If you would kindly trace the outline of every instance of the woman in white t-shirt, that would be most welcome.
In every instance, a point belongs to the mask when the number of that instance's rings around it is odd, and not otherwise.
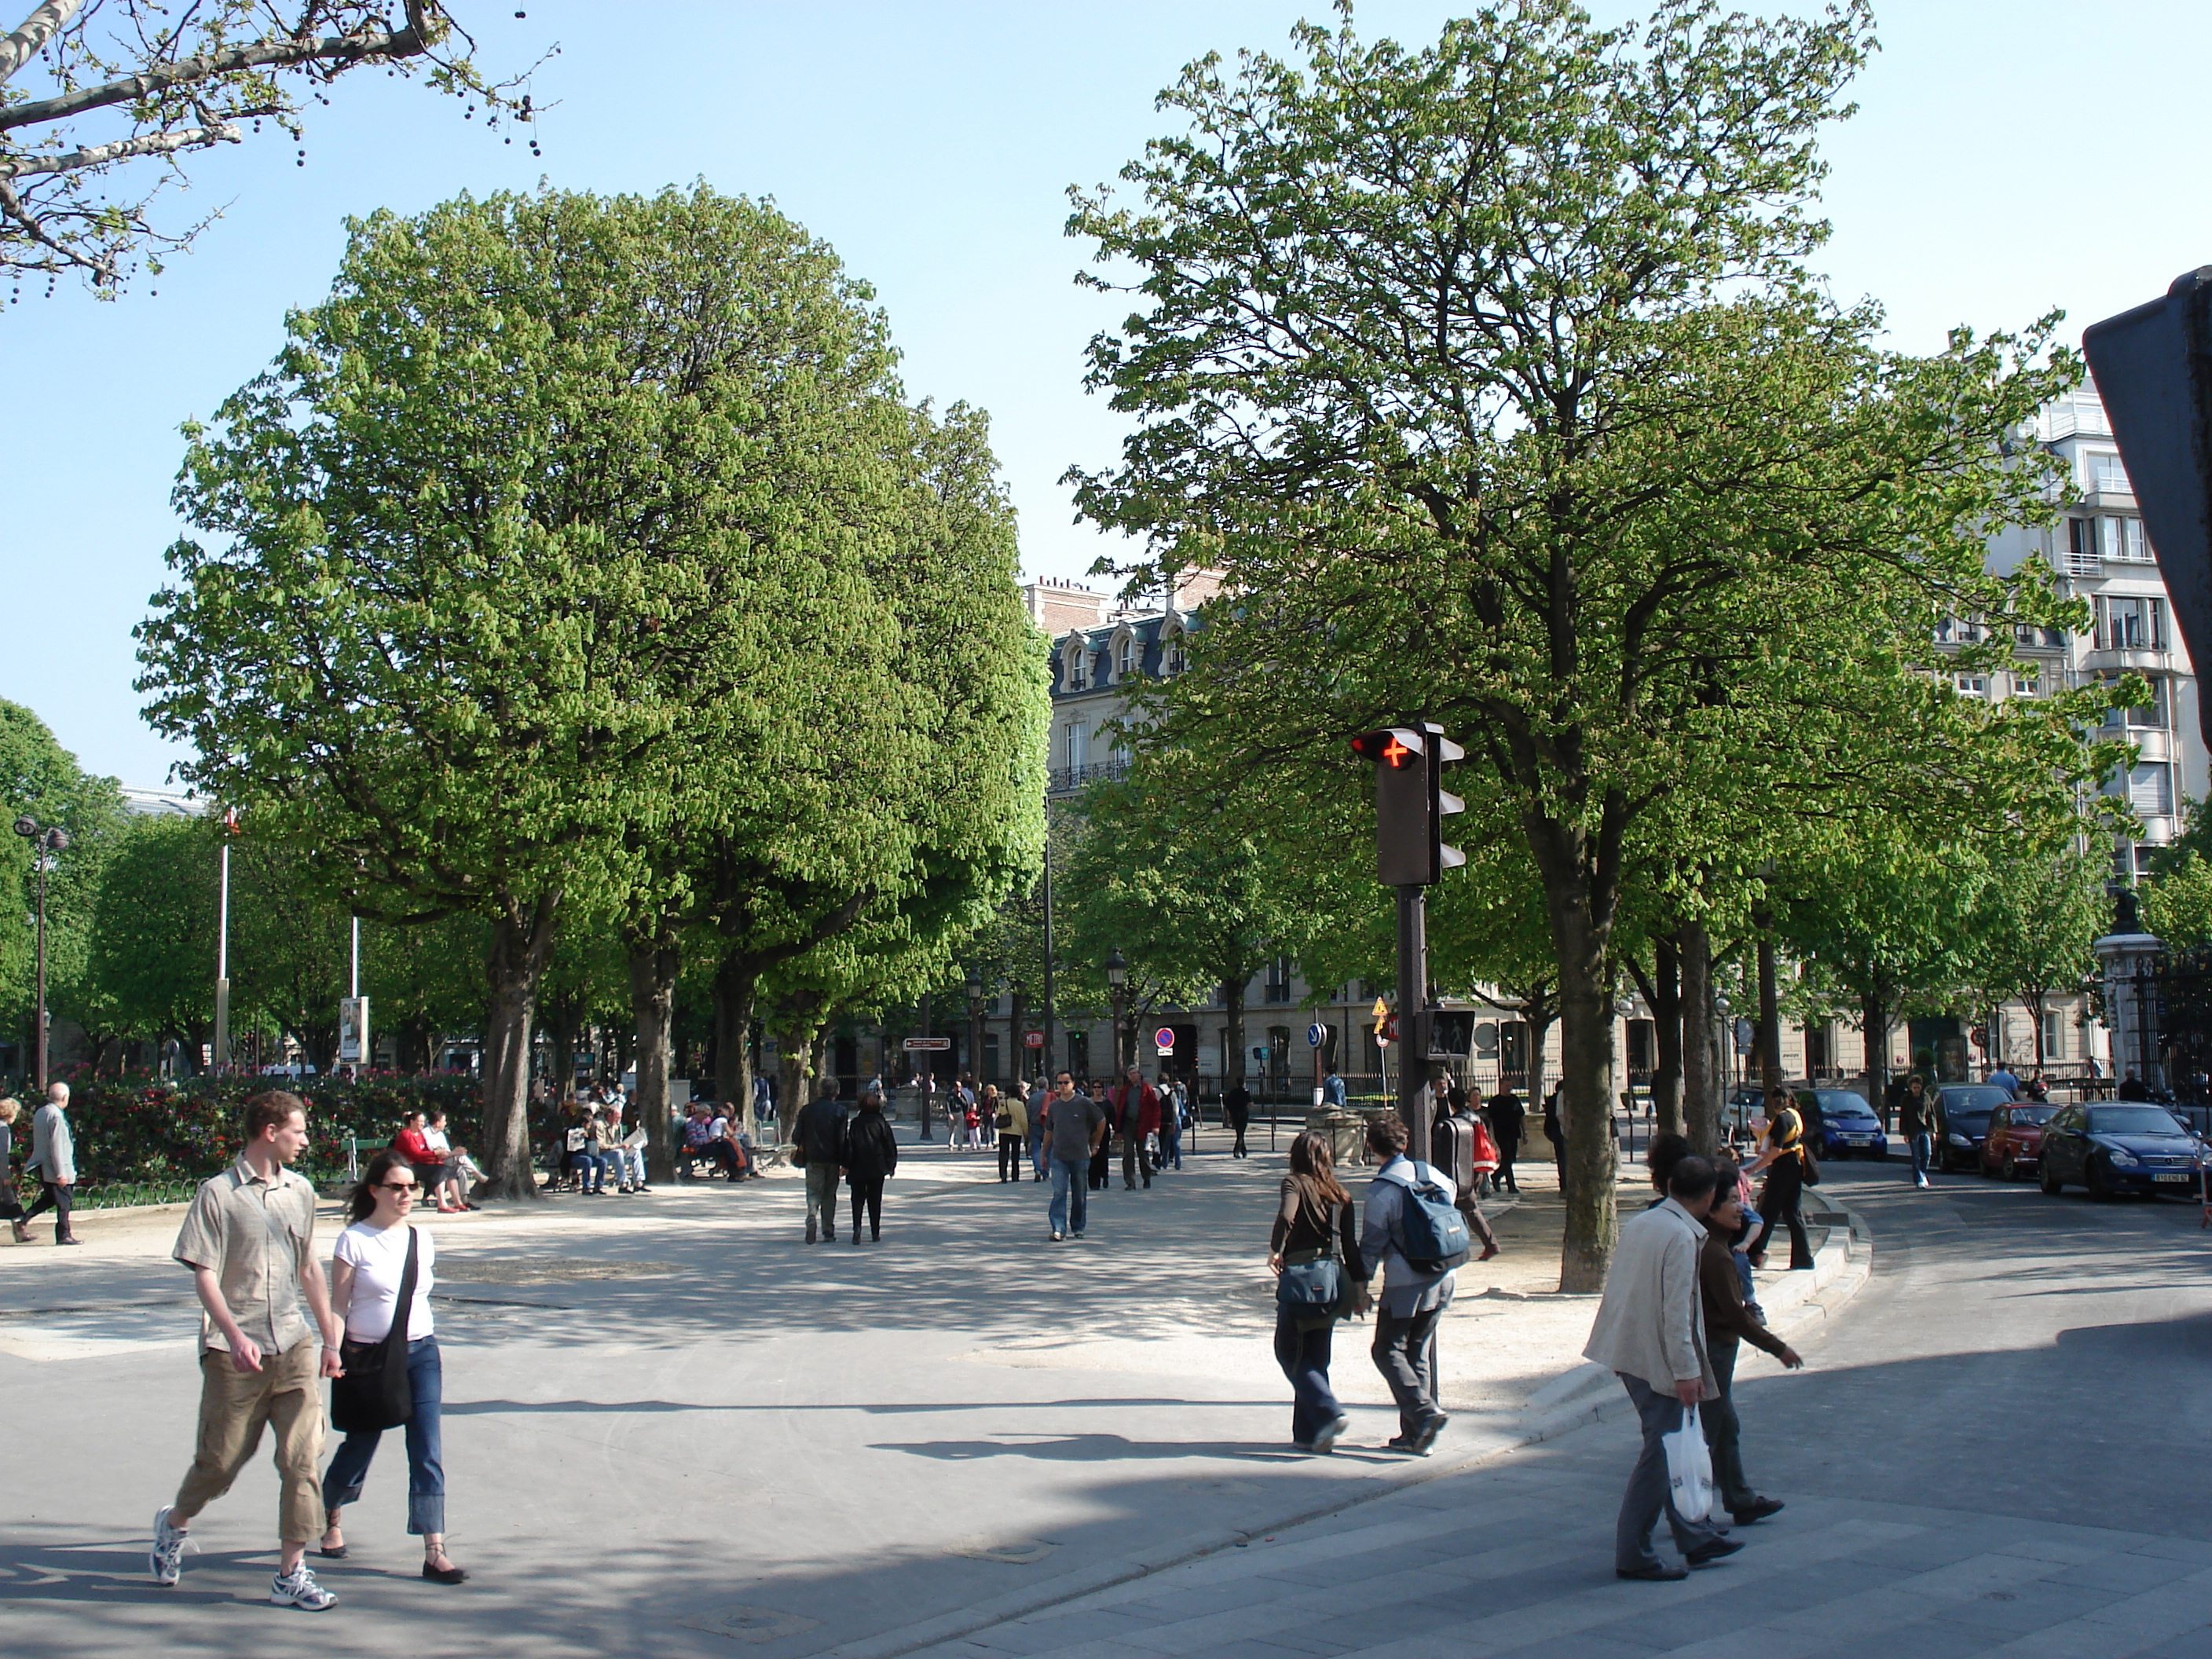
[[[338,1237],[331,1282],[331,1300],[353,1341],[376,1341],[391,1334],[411,1234],[416,1247],[416,1280],[406,1318],[407,1364],[413,1409],[404,1431],[409,1470],[409,1531],[425,1539],[424,1579],[456,1585],[467,1577],[444,1553],[445,1490],[441,1456],[441,1365],[429,1304],[434,1263],[434,1242],[428,1229],[412,1229],[407,1222],[417,1194],[415,1169],[402,1152],[389,1148],[375,1155],[349,1198],[349,1225]],[[349,1432],[323,1476],[327,1529],[319,1545],[322,1556],[342,1559],[349,1553],[340,1526],[340,1510],[357,1498],[382,1434],[378,1431]]]

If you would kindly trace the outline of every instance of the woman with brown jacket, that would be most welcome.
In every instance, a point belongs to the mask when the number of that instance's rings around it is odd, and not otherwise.
[[[1718,1163],[1717,1195],[1705,1219],[1707,1236],[1700,1253],[1698,1268],[1709,1358],[1717,1382],[1718,1395],[1700,1406],[1699,1415],[1712,1457],[1714,1476],[1720,1499],[1738,1525],[1747,1525],[1781,1510],[1783,1503],[1757,1494],[1745,1477],[1740,1450],[1740,1424],[1733,1401],[1732,1382],[1741,1343],[1747,1341],[1773,1355],[1790,1369],[1802,1368],[1804,1361],[1790,1346],[1771,1334],[1746,1304],[1733,1247],[1747,1223],[1736,1167],[1723,1159]]]
[[[1271,1233],[1267,1266],[1279,1279],[1285,1270],[1333,1257],[1339,1261],[1343,1293],[1334,1305],[1315,1308],[1279,1303],[1273,1352],[1294,1390],[1292,1443],[1297,1450],[1326,1455],[1349,1423],[1331,1390],[1329,1373],[1334,1323],[1351,1314],[1364,1313],[1370,1303],[1365,1286],[1370,1273],[1361,1256],[1352,1199],[1333,1174],[1333,1153],[1328,1136],[1308,1130],[1297,1136],[1290,1149],[1291,1173],[1281,1181],[1279,1207]]]

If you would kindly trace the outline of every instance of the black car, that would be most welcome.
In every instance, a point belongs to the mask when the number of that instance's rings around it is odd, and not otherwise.
[[[2040,1154],[2041,1189],[2054,1195],[2069,1184],[2083,1185],[2094,1198],[2108,1198],[2123,1192],[2197,1194],[2205,1148],[2196,1135],[2164,1108],[2151,1103],[2099,1102],[2064,1108],[2045,1126]]]
[[[1991,1115],[1997,1109],[2012,1103],[2013,1097],[2002,1087],[1987,1085],[1942,1085],[1937,1089],[1934,1139],[1937,1167],[1944,1170],[1976,1168],[1980,1162],[1980,1150],[1990,1132]]]

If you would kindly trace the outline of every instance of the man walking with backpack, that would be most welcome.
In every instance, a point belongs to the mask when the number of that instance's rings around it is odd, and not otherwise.
[[[805,1174],[805,1243],[817,1243],[818,1221],[822,1241],[833,1243],[845,1115],[838,1097],[838,1084],[835,1079],[823,1078],[817,1098],[799,1113],[793,1132],[794,1147]]]
[[[1449,1420],[1437,1401],[1436,1323],[1454,1294],[1455,1270],[1469,1255],[1469,1235],[1449,1176],[1407,1157],[1408,1130],[1395,1115],[1370,1121],[1364,1137],[1369,1155],[1381,1165],[1368,1188],[1360,1243],[1362,1260],[1383,1264],[1383,1288],[1376,1304],[1372,1357],[1399,1407],[1401,1432],[1389,1442],[1386,1449],[1425,1456]]]

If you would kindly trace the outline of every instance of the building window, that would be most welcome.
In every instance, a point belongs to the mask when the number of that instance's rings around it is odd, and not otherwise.
[[[2165,650],[2164,600],[2143,596],[2100,595],[2094,601],[2097,648],[2106,650],[2136,649]]]
[[[1070,647],[1066,659],[1065,678],[1066,689],[1074,691],[1087,690],[1087,653],[1079,639]]]
[[[1183,645],[1180,635],[1163,643],[1161,656],[1161,672],[1164,678],[1182,672],[1185,665]]]
[[[2131,486],[2120,457],[2116,453],[2092,451],[2087,456],[2090,488],[2096,492],[2132,494]]]
[[[1954,681],[1957,690],[1963,695],[1987,698],[1989,686],[1988,677],[1979,674],[1961,674],[1954,676]]]
[[[2138,815],[2148,817],[2170,817],[2173,810],[2170,765],[2159,762],[2145,762],[2130,768],[2128,778],[2128,796],[2130,805]]]
[[[2063,1021],[2058,1010],[2046,1008],[2042,1016],[2044,1058],[2046,1064],[2060,1062],[2065,1060]]]
[[[1132,636],[1124,638],[1119,647],[1118,667],[1118,678],[1125,681],[1135,678],[1138,672],[1139,654],[1136,641]]]
[[[1068,726],[1066,730],[1066,765],[1071,770],[1079,770],[1088,764],[1088,729],[1083,723],[1078,722]]]
[[[2012,673],[2013,696],[2023,698],[2034,698],[2042,695],[2042,680],[2040,669],[2033,665],[2016,667]]]
[[[1290,1001],[1291,973],[1290,958],[1286,956],[1278,956],[1268,963],[1262,999],[1268,1004],[1282,1004]]]
[[[2101,574],[2101,560],[2097,544],[2095,521],[2090,519],[2073,518],[2067,520],[2068,537],[2064,574],[2094,576]]]

